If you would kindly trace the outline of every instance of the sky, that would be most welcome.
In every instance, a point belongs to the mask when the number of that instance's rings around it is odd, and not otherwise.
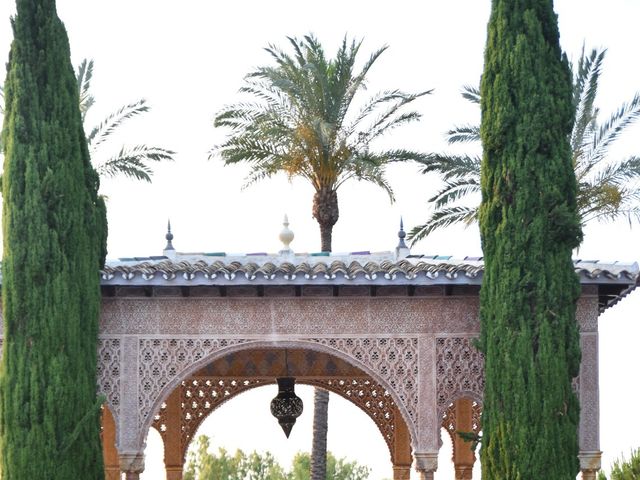
[[[307,2],[298,0],[226,2],[149,0],[58,0],[58,11],[68,30],[74,66],[86,57],[96,60],[92,88],[97,101],[87,121],[92,126],[121,105],[145,97],[153,108],[150,113],[126,125],[106,150],[116,151],[123,143],[157,145],[177,151],[176,161],[158,166],[152,186],[122,179],[103,181],[102,192],[109,198],[109,257],[158,255],[162,251],[167,218],[172,220],[175,247],[180,251],[275,252],[281,248],[278,238],[283,215],[288,214],[295,237],[291,247],[299,253],[319,250],[319,232],[311,213],[312,189],[301,181],[276,178],[243,190],[246,166],[224,167],[218,158],[208,159],[208,152],[223,141],[225,132],[213,129],[212,118],[223,106],[236,102],[244,74],[271,61],[263,49],[270,44],[285,46],[286,38],[313,32],[332,53],[344,35],[363,39],[363,58],[382,45],[390,45],[370,74],[367,94],[391,87],[413,92],[434,88],[434,93],[417,101],[414,107],[424,116],[421,122],[399,130],[379,145],[400,146],[425,151],[445,151],[444,132],[453,125],[479,121],[479,111],[459,96],[462,85],[479,83],[490,2],[486,0],[411,1],[339,1]],[[556,0],[562,45],[570,59],[578,56],[582,46],[609,48],[597,100],[604,117],[640,89],[636,31],[640,5],[637,0]],[[339,194],[340,219],[333,233],[334,251],[392,250],[397,242],[398,223],[401,215],[409,228],[426,219],[429,209],[426,200],[441,185],[438,177],[421,175],[412,165],[396,165],[387,172],[397,200],[392,205],[383,190],[354,182],[343,186]],[[601,439],[605,467],[615,457],[639,446],[640,415],[632,408],[638,397],[636,344],[639,337],[640,293],[636,292],[600,317]],[[204,429],[218,443],[247,450],[269,448],[284,461],[311,444],[302,421],[288,443],[274,443],[270,423],[248,436],[241,424],[244,409],[254,409],[275,393],[255,391],[228,403],[211,416]],[[373,480],[391,475],[384,443],[371,423],[352,406],[332,396],[329,449],[375,467]],[[605,260],[638,261],[640,226],[622,222],[590,225],[576,257]],[[438,232],[413,248],[413,252],[461,257],[482,255],[477,227],[454,227]],[[611,158],[621,158],[639,152],[640,125],[633,126],[610,151]],[[6,60],[11,40],[10,19],[13,1],[0,3],[0,58]],[[450,452],[443,447],[437,479],[453,478],[445,468]],[[158,459],[148,461],[146,479],[158,478]]]

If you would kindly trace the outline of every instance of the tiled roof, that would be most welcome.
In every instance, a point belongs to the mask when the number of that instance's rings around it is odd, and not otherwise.
[[[484,265],[481,258],[452,259],[451,257],[413,255],[397,261],[392,253],[370,254],[366,251],[351,254],[324,256],[316,256],[312,254],[282,256],[262,254],[235,256],[220,254],[177,254],[175,258],[157,257],[122,259],[116,262],[108,262],[101,274],[103,284],[112,285],[143,284],[201,285],[212,284],[274,284],[279,283],[308,284],[312,283],[387,284],[480,284]],[[577,260],[574,266],[583,284],[635,284],[638,278],[639,270],[637,263],[605,263]]]

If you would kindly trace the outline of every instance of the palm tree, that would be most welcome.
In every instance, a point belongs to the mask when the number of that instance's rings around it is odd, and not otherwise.
[[[126,121],[149,111],[151,109],[144,98],[126,105],[109,115],[95,127],[88,128],[85,122],[87,113],[96,101],[90,90],[94,64],[93,60],[84,59],[80,65],[76,76],[80,95],[80,109],[87,136],[87,141],[94,168],[101,177],[114,177],[120,175],[139,180],[151,182],[152,169],[149,163],[172,159],[175,152],[160,147],[148,146],[143,144],[130,147],[122,146],[120,150],[116,155],[105,158],[101,153],[99,147],[104,144],[115,131]],[[4,114],[3,89],[0,85],[0,114]],[[3,147],[0,143],[0,151]]]
[[[640,156],[634,156],[620,160],[612,160],[607,155],[608,149],[633,122],[640,117],[640,93],[636,93],[632,100],[624,103],[603,123],[598,122],[599,109],[595,105],[599,81],[606,50],[593,49],[587,56],[583,50],[574,72],[574,87],[573,98],[576,114],[570,140],[573,152],[575,174],[578,182],[577,202],[582,224],[595,220],[613,220],[626,216],[630,222],[640,220]],[[444,186],[427,201],[434,204],[434,210],[426,222],[412,229],[408,237],[413,245],[437,229],[456,223],[468,225],[477,221],[478,207],[472,203],[459,202],[480,193],[480,155],[429,154],[425,160],[418,160],[422,165],[422,173],[439,172],[444,180]],[[479,125],[461,125],[447,132],[446,137],[449,144],[468,143],[480,144]],[[480,104],[480,92],[476,87],[464,86],[461,95],[471,103]]]
[[[384,175],[386,165],[390,162],[425,159],[420,153],[402,149],[370,150],[372,143],[394,128],[418,120],[419,112],[402,112],[402,108],[430,91],[411,94],[396,90],[384,91],[370,98],[356,115],[350,116],[352,102],[356,94],[365,87],[365,76],[387,46],[375,51],[358,74],[354,74],[354,64],[362,42],[353,41],[349,44],[345,38],[334,59],[327,61],[323,48],[314,36],[308,35],[302,40],[288,38],[294,51],[291,55],[271,45],[266,50],[276,62],[276,66],[262,67],[247,75],[240,91],[253,96],[252,100],[224,108],[215,118],[215,127],[230,127],[231,132],[226,141],[211,152],[220,154],[226,165],[245,162],[252,166],[247,184],[284,172],[290,177],[303,177],[315,188],[312,212],[320,227],[322,251],[331,251],[332,230],[339,217],[337,189],[349,179],[369,181],[383,188],[393,201],[393,193]]]
[[[357,93],[364,89],[366,74],[387,47],[382,47],[373,53],[358,73],[353,70],[361,42],[343,40],[334,59],[327,59],[320,43],[313,35],[307,35],[302,40],[288,38],[293,54],[270,45],[266,50],[275,62],[275,66],[262,67],[247,75],[240,91],[251,98],[247,101],[226,107],[216,116],[214,126],[230,128],[230,133],[225,142],[212,150],[212,154],[219,153],[226,165],[247,162],[251,167],[247,185],[284,171],[290,177],[301,177],[309,181],[315,190],[312,213],[320,228],[322,251],[330,252],[332,248],[332,230],[339,217],[337,189],[350,179],[369,181],[383,188],[393,201],[393,192],[385,177],[385,166],[390,162],[425,159],[420,153],[402,149],[372,150],[373,143],[392,129],[419,120],[420,114],[414,111],[404,112],[402,108],[431,91],[412,94],[396,90],[383,91],[369,99],[359,111],[353,114],[350,107]],[[328,391],[317,389],[314,398],[314,438],[312,456],[312,478],[325,480]]]

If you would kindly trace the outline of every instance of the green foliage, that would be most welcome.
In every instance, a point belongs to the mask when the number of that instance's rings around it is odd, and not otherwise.
[[[353,112],[352,104],[358,93],[364,89],[368,72],[387,47],[375,51],[358,73],[354,70],[361,42],[343,40],[334,59],[327,59],[323,47],[313,35],[307,35],[301,40],[289,38],[291,54],[271,45],[266,50],[275,62],[275,66],[262,67],[248,74],[240,91],[249,99],[227,107],[217,114],[213,125],[231,130],[225,142],[212,150],[211,155],[219,153],[226,165],[245,162],[251,167],[247,185],[282,172],[291,177],[302,177],[312,185],[315,191],[313,215],[329,236],[323,239],[323,250],[330,250],[331,231],[339,216],[336,190],[349,179],[369,181],[381,187],[393,198],[393,192],[385,176],[385,166],[391,162],[423,159],[420,153],[404,149],[374,150],[375,141],[397,127],[419,120],[420,114],[414,111],[404,112],[405,107],[430,92],[408,93],[396,89],[381,92],[367,100],[358,112]]]
[[[579,336],[575,316],[575,306],[580,290],[570,254],[581,241],[580,219],[577,213],[575,176],[569,138],[573,123],[572,83],[569,66],[560,49],[556,18],[551,0],[494,0],[489,25],[481,92],[481,134],[484,150],[481,171],[482,200],[479,216],[485,266],[481,297],[481,336],[478,344],[485,356],[485,384],[481,454],[482,478],[486,480],[524,480],[546,478],[557,480],[574,480],[579,469],[577,428],[579,416],[579,406],[570,381],[578,374],[580,361]]]
[[[150,162],[171,161],[175,152],[164,148],[142,144],[131,147],[122,146],[117,154],[106,158],[100,151],[102,146],[126,121],[149,112],[150,108],[145,99],[141,99],[123,106],[109,115],[96,126],[85,129],[88,131],[87,140],[96,171],[103,177],[114,177],[120,175],[142,181],[151,182],[152,169]],[[80,95],[80,107],[83,123],[86,119],[86,115],[95,103],[95,99],[90,90],[94,64],[93,60],[84,59],[79,66],[76,78]]]
[[[151,110],[145,99],[141,99],[123,106],[109,115],[96,126],[90,127],[85,124],[86,131],[90,132],[87,137],[87,141],[94,168],[101,177],[115,177],[121,175],[138,180],[150,182],[153,171],[150,165],[152,162],[171,161],[175,152],[164,148],[142,144],[134,146],[122,146],[117,154],[108,156],[103,153],[103,148],[113,134],[117,133],[122,125],[129,120],[144,114]],[[84,59],[78,68],[76,78],[79,94],[79,104],[83,123],[85,123],[87,114],[95,102],[95,98],[91,92],[91,81],[93,77],[94,60]],[[3,90],[0,86],[0,98],[3,98]],[[0,114],[4,113],[0,105]]]
[[[2,138],[5,151],[3,185],[3,236],[2,293],[4,324],[4,338],[0,376],[0,460],[2,477],[7,479],[58,480],[74,478],[102,479],[104,474],[99,433],[100,400],[96,398],[96,359],[100,295],[98,269],[104,256],[106,233],[105,207],[97,195],[99,180],[91,165],[79,109],[78,91],[69,57],[69,44],[64,26],[57,16],[54,0],[17,0],[17,15],[12,22],[14,35],[4,90],[6,103]]]
[[[612,468],[610,476],[610,480],[636,480],[640,479],[640,448],[632,451],[629,460],[626,460],[623,455],[622,458],[615,461]],[[601,471],[598,475],[598,480],[607,480],[607,476]]]
[[[290,471],[286,472],[278,463],[270,452],[262,453],[253,452],[248,455],[239,449],[232,457],[224,448],[219,448],[217,454],[209,453],[210,443],[209,438],[203,435],[197,438],[196,451],[190,452],[183,476],[184,480],[306,480],[310,480],[310,457],[309,453],[300,452],[294,457]],[[337,459],[328,451],[326,480],[366,480],[369,475],[369,469],[354,462],[350,462],[343,458]]]
[[[577,63],[573,68],[573,102],[575,117],[570,137],[575,172],[578,183],[577,200],[578,211],[583,225],[593,220],[604,221],[627,217],[630,222],[640,220],[640,156],[633,156],[622,159],[613,159],[608,155],[609,149],[615,142],[640,116],[640,93],[635,94],[631,100],[622,104],[603,124],[599,120],[599,110],[596,105],[598,86],[606,51],[602,49],[593,49],[587,54],[584,49]],[[408,235],[413,245],[438,229],[457,223],[468,225],[477,221],[478,213],[474,198],[480,194],[480,155],[431,154],[421,161],[423,173],[438,172],[446,182],[439,192],[428,200],[434,207],[434,211],[425,223],[413,228]],[[455,127],[446,133],[448,144],[467,143],[480,145],[480,131],[478,125],[464,125]],[[461,96],[473,103],[480,104],[480,93],[475,87],[465,86]]]

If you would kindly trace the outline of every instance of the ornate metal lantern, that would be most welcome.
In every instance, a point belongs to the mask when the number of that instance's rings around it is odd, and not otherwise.
[[[303,412],[303,402],[295,393],[295,378],[291,377],[281,377],[276,379],[278,386],[278,393],[276,397],[272,399],[270,407],[272,415],[277,419],[287,438],[289,437],[291,430],[297,419]]]
[[[291,430],[297,419],[303,412],[303,402],[295,393],[295,379],[289,372],[287,349],[284,349],[284,363],[286,376],[276,378],[278,386],[278,395],[271,401],[270,408],[272,415],[277,419],[287,438],[289,437]]]

